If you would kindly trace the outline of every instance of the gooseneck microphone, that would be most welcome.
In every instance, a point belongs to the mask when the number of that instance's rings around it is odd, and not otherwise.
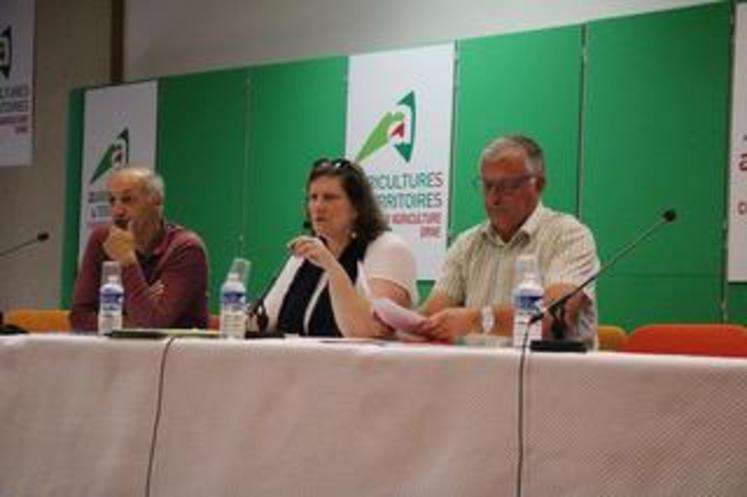
[[[0,261],[16,253],[26,247],[40,243],[42,243],[49,239],[49,234],[45,231],[38,233],[36,236],[16,245],[0,251]],[[5,324],[4,321],[2,312],[0,310],[0,335],[24,333],[27,331],[15,325],[9,324]]]
[[[677,219],[677,212],[673,209],[668,209],[663,212],[658,220],[641,234],[638,238],[621,249],[606,263],[596,272],[590,276],[580,284],[544,306],[530,318],[529,325],[541,320],[548,312],[553,318],[551,330],[555,342],[564,341],[567,335],[564,316],[566,303],[573,297],[613,266],[622,258],[641,244],[663,225],[671,223]],[[563,350],[563,348],[550,345],[545,341],[537,341],[544,343],[532,346],[537,350]]]
[[[247,315],[255,317],[260,336],[266,335],[270,336],[282,336],[282,333],[267,333],[267,328],[269,324],[269,317],[266,310],[264,302],[267,296],[274,286],[276,282],[286,265],[291,256],[283,259],[283,263],[276,269],[269,282],[263,290],[260,296],[247,307]],[[245,333],[247,338],[255,337],[257,334]]]
[[[21,243],[16,245],[0,251],[0,259],[4,258],[13,254],[28,246],[34,245],[38,243],[41,243],[49,239],[49,234],[45,231],[39,233],[33,237]]]

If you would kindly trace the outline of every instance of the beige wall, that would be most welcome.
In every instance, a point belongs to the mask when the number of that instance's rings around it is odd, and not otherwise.
[[[33,165],[25,167],[0,167],[0,251],[45,230],[50,233],[50,241],[23,251],[11,258],[0,261],[0,311],[24,306],[43,307],[57,307],[59,302],[65,194],[67,111],[69,90],[76,87],[109,83],[111,3],[104,0],[36,0],[35,22],[36,26],[35,51],[34,153]]]
[[[127,0],[125,35],[125,73],[127,79],[133,79],[282,60],[294,60],[331,55],[341,55],[417,46],[472,37],[582,23],[591,20],[710,3],[716,0],[390,0],[210,0]]]

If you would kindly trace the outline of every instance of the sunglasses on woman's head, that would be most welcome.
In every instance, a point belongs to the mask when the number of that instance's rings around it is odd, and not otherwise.
[[[315,161],[312,166],[312,169],[316,169],[322,167],[328,167],[332,169],[353,169],[353,163],[347,159],[343,158],[332,159],[326,158],[322,158]]]

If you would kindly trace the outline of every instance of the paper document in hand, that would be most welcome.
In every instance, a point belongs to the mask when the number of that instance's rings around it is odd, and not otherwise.
[[[388,298],[384,297],[373,300],[373,309],[376,315],[387,325],[395,329],[410,332],[415,332],[416,328],[425,320],[425,317],[414,311],[404,307],[396,303]]]

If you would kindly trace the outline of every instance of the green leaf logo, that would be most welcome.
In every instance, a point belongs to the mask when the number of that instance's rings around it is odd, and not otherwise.
[[[416,126],[416,98],[413,90],[397,102],[399,109],[385,113],[366,139],[363,146],[355,158],[356,162],[360,163],[367,158],[382,148],[391,144],[403,159],[409,163],[414,150]]]
[[[118,169],[125,166],[129,161],[129,129],[125,127],[119,134],[113,142],[107,149],[98,164],[89,184],[93,183],[103,175],[113,169]]]

